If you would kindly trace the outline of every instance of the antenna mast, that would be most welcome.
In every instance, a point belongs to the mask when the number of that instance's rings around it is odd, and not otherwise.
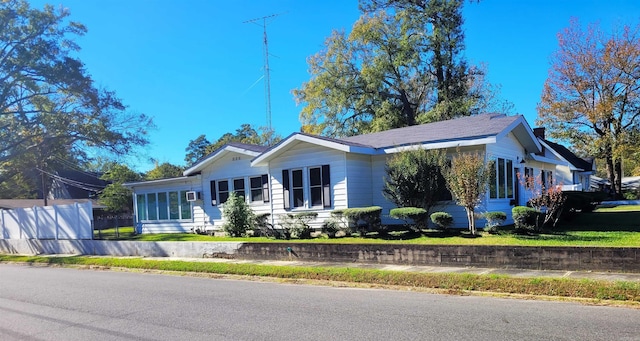
[[[270,75],[269,60],[268,41],[267,32],[266,28],[267,24],[266,20],[281,15],[279,14],[274,14],[266,16],[245,21],[242,23],[253,23],[259,25],[263,27],[263,40],[264,62],[265,93],[266,111],[267,124],[267,128],[270,132],[272,130],[271,117],[270,84]],[[262,20],[262,24],[257,23]]]

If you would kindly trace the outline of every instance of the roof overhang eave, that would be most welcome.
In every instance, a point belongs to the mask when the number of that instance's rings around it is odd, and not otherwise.
[[[462,147],[483,145],[496,143],[496,136],[490,136],[486,137],[466,140],[453,140],[449,141],[429,142],[386,148],[379,149],[379,154],[389,154],[396,153],[408,150],[415,149],[417,145],[425,149],[441,149]]]

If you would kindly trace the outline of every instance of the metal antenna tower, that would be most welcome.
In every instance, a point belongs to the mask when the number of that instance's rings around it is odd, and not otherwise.
[[[282,14],[273,14],[271,15],[265,16],[245,21],[242,23],[253,23],[262,26],[263,30],[263,39],[264,61],[265,95],[266,109],[267,127],[270,132],[272,130],[271,117],[270,85],[270,74],[269,61],[268,40],[266,26],[267,28],[267,19],[275,17]],[[262,24],[257,23],[262,20]]]

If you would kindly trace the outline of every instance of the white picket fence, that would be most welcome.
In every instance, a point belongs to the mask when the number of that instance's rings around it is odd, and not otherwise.
[[[63,205],[39,207],[5,210],[0,208],[0,239],[53,239],[58,240],[89,239],[93,239],[93,212],[91,202],[77,203],[70,205]]]

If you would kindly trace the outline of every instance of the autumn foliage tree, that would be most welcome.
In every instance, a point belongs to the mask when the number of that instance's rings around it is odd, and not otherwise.
[[[625,156],[636,154],[640,139],[640,25],[635,27],[625,26],[620,30],[608,35],[595,24],[590,25],[584,31],[577,20],[573,20],[570,26],[558,34],[559,48],[553,56],[551,68],[542,93],[541,102],[538,107],[538,125],[546,126],[551,137],[567,141],[584,153],[602,159],[606,168],[608,177],[617,195],[622,194],[622,169]]]
[[[458,204],[464,208],[467,216],[470,232],[475,235],[476,231],[475,222],[475,209],[482,203],[484,194],[486,193],[493,167],[493,162],[491,161],[485,164],[485,158],[483,154],[466,152],[459,152],[452,157],[450,165],[445,168],[444,173],[447,187]]]
[[[551,223],[554,228],[560,217],[566,198],[562,191],[562,186],[556,184],[552,178],[542,179],[542,175],[531,176],[518,174],[518,180],[520,184],[528,193],[529,200],[527,201],[528,206],[532,207],[542,215],[542,221],[536,220],[536,229],[539,230],[546,225]]]

